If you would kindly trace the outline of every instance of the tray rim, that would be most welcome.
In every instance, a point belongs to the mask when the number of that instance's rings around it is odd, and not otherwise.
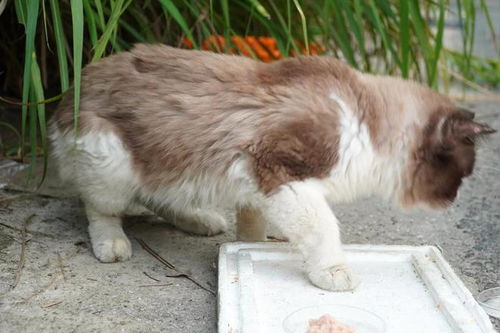
[[[411,255],[413,261],[423,260],[422,257],[429,256],[428,260],[433,261],[437,267],[445,276],[450,286],[468,311],[476,320],[477,325],[481,330],[478,332],[496,332],[487,314],[480,306],[471,293],[451,267],[442,254],[441,250],[438,247],[430,245],[415,246],[405,245],[382,245],[360,244],[347,244],[343,246],[344,250],[351,252],[379,252]],[[222,244],[219,250],[218,267],[218,296],[217,300],[218,320],[218,333],[238,333],[242,332],[242,327],[229,329],[227,325],[229,322],[226,308],[224,306],[224,301],[227,297],[226,293],[230,290],[226,288],[229,278],[227,274],[227,260],[229,255],[234,254],[238,255],[238,252],[249,252],[258,249],[271,249],[288,250],[292,253],[297,252],[296,247],[292,244],[285,242],[231,242]],[[423,275],[427,272],[418,271],[423,281],[426,279]],[[424,281],[431,289],[430,282]],[[453,316],[449,313],[445,312],[444,315]],[[431,288],[437,288],[433,284]],[[457,329],[461,329],[458,325]]]

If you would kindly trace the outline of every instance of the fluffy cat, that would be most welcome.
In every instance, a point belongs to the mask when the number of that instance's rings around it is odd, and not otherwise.
[[[160,45],[137,45],[130,51],[116,54],[89,65],[83,70],[79,124],[76,139],[73,124],[73,98],[71,90],[65,95],[52,121],[51,134],[53,149],[62,179],[71,181],[78,189],[84,203],[89,223],[89,233],[95,255],[102,262],[122,261],[131,258],[131,245],[121,226],[121,216],[146,209],[167,217],[180,229],[208,236],[226,230],[226,221],[219,212],[226,206],[237,210],[239,240],[265,240],[265,223],[273,224],[302,251],[310,281],[321,288],[337,291],[352,290],[359,282],[346,266],[336,217],[327,203],[352,200],[361,196],[377,195],[403,206],[425,205],[434,208],[444,208],[454,200],[463,178],[471,174],[475,160],[474,141],[480,136],[494,131],[485,125],[474,122],[472,113],[456,107],[448,98],[418,84],[394,78],[363,74],[331,57],[297,57],[266,64],[243,57],[177,49]]]

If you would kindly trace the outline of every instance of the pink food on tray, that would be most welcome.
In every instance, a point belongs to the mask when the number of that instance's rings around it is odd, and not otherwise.
[[[317,319],[310,319],[308,328],[307,333],[355,333],[355,329],[352,328],[338,321],[329,315],[326,314]]]

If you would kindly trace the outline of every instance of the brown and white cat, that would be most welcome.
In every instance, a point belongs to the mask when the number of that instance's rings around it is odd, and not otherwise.
[[[340,291],[354,289],[358,281],[345,264],[336,217],[327,204],[375,194],[404,206],[422,204],[434,208],[444,208],[454,200],[463,178],[471,174],[475,158],[474,143],[477,137],[494,131],[485,125],[474,122],[472,113],[455,107],[448,98],[418,84],[394,78],[363,74],[331,57],[297,57],[266,64],[243,57],[177,49],[159,45],[137,45],[130,51],[111,56],[85,67],[82,78],[79,130],[75,141],[72,115],[73,97],[71,91],[64,97],[53,120],[51,138],[61,177],[75,184],[85,204],[93,250],[97,258],[104,262],[122,261],[131,258],[131,245],[121,226],[121,217],[127,213],[147,208],[162,216],[169,216],[179,228],[196,233],[210,235],[226,230],[226,221],[219,212],[227,206],[238,210],[238,238],[246,240],[265,240],[265,223],[274,224],[304,255],[308,276],[315,285],[325,289]]]

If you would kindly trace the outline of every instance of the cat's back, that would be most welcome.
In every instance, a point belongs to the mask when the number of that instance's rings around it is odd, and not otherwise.
[[[157,116],[161,113],[195,111],[197,103],[206,105],[209,99],[232,87],[242,86],[249,76],[243,74],[252,72],[257,62],[247,58],[217,54],[209,52],[179,49],[159,44],[137,44],[132,50],[115,54],[99,60],[86,66],[82,71],[80,105],[80,131],[82,132],[109,127],[106,120],[127,117]],[[73,106],[74,100],[73,89],[69,89],[59,105],[54,118],[60,130],[64,132],[71,131],[73,124]],[[187,107],[188,102],[191,106]]]

